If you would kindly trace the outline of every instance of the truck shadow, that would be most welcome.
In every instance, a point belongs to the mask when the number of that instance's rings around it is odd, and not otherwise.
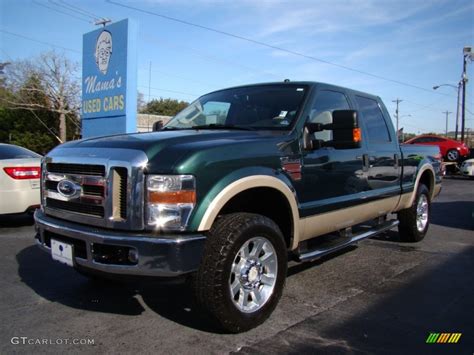
[[[199,311],[193,303],[189,285],[185,283],[172,284],[155,281],[134,281],[92,280],[80,274],[71,268],[53,261],[50,257],[35,246],[30,246],[20,251],[16,256],[18,264],[18,272],[22,282],[24,283],[40,296],[52,302],[57,302],[70,307],[83,310],[132,316],[138,316],[146,311],[144,305],[162,317],[185,326],[207,332],[218,333],[223,332],[204,313]]]
[[[436,263],[420,266],[416,273],[404,272],[371,287],[356,297],[341,301],[337,306],[310,317],[288,329],[254,344],[240,349],[239,354],[262,354],[266,353],[293,354],[386,354],[471,353],[474,346],[472,313],[466,311],[474,306],[472,295],[474,290],[472,273],[466,271],[474,268],[474,247],[468,246],[463,251],[451,255]],[[439,333],[448,332],[462,332],[461,340],[455,344],[427,344],[427,336],[433,332]]]
[[[431,217],[431,224],[459,229],[474,230],[474,201],[451,201],[449,202],[434,202],[433,205]]]
[[[205,332],[222,334],[226,333],[218,325],[196,306],[193,300],[189,282],[171,283],[149,279],[140,281],[134,280],[125,281],[103,280],[93,280],[83,276],[70,267],[55,262],[46,254],[35,246],[30,246],[20,251],[16,256],[18,264],[18,271],[21,281],[40,296],[52,302],[57,302],[72,308],[96,312],[136,316],[143,314],[146,310],[145,306],[160,316],[173,322]],[[288,278],[340,255],[354,250],[356,246],[351,246],[336,253],[312,262],[290,265],[288,272]]]
[[[22,214],[0,215],[0,228],[12,228],[17,227],[32,226],[34,223],[33,215],[29,213],[24,213]]]

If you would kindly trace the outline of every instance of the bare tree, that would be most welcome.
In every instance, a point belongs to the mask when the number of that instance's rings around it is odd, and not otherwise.
[[[78,117],[80,106],[80,86],[78,80],[78,64],[70,61],[63,55],[52,51],[41,54],[37,59],[14,62],[9,69],[7,75],[7,83],[16,94],[17,99],[7,101],[8,106],[13,109],[42,110],[46,110],[59,114],[59,137],[62,142],[67,141],[66,122],[67,117],[71,118],[76,126],[79,126],[75,118]],[[42,95],[47,99],[40,102],[28,100],[28,97],[36,94]]]

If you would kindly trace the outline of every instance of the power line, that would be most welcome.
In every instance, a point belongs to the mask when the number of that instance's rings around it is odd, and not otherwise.
[[[152,71],[151,69],[151,73],[157,73],[170,77],[176,78],[187,81],[187,82],[191,82],[204,86],[211,88],[219,87],[217,86],[219,85],[204,82],[192,79],[182,76],[168,73],[168,72],[153,69]],[[141,67],[138,71],[149,72],[149,69],[147,69],[143,67]]]
[[[382,80],[413,88],[439,95],[446,96],[453,96],[451,95],[437,92],[433,92],[432,90],[415,85],[368,72],[322,59],[317,57],[281,47],[273,45],[246,37],[206,26],[193,23],[188,21],[165,15],[124,4],[111,0],[107,0],[105,1],[114,5],[144,13],[179,23],[198,28],[230,37],[245,41],[265,47],[276,50],[322,63],[368,76]]]
[[[40,122],[61,144],[63,143],[63,141],[45,124],[32,109],[29,109],[29,110]]]
[[[84,22],[90,23],[90,21],[86,20],[85,19],[67,12],[57,9],[41,3],[37,1],[33,0],[33,3],[36,5],[41,6],[50,10],[75,18]]]
[[[421,107],[419,108],[414,110],[410,110],[410,113],[412,113],[424,110],[429,110],[438,112],[438,111],[442,110],[442,109],[438,107],[434,107],[434,105],[438,104],[443,101],[440,101],[439,99],[426,105],[411,101],[412,100],[406,99],[404,100],[407,102]],[[443,100],[445,99],[440,99]]]
[[[146,35],[142,38],[146,41],[153,44],[152,42],[158,43],[172,49],[183,50],[179,48],[185,48],[189,51],[194,52],[193,54],[204,58],[210,60],[241,68],[252,73],[259,72],[263,74],[272,76],[281,79],[282,79],[286,76],[281,75],[271,72],[267,71],[263,71],[254,67],[247,66],[235,61],[219,57],[194,48],[189,46],[179,45],[179,46],[163,39],[158,39],[149,35]]]
[[[168,92],[172,93],[181,94],[189,96],[196,97],[200,96],[201,95],[190,93],[184,92],[171,90],[159,88],[146,86],[142,85],[138,85],[138,87],[154,89],[153,90]]]
[[[10,35],[25,39],[31,41],[57,48],[81,54],[83,53],[80,51],[69,48],[64,47],[39,40],[23,35],[16,33],[11,32],[3,29],[0,29],[0,32]]]
[[[62,0],[59,0],[58,3],[55,2],[51,0],[48,1],[50,1],[61,7],[68,8],[74,11],[77,11],[83,14],[83,15],[93,19],[94,20],[100,19],[102,17],[95,15],[95,14],[77,6],[66,2]]]

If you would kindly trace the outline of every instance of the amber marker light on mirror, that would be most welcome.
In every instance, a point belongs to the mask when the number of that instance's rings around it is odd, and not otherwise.
[[[354,128],[353,131],[353,141],[356,142],[361,142],[362,135],[361,130],[360,128]]]

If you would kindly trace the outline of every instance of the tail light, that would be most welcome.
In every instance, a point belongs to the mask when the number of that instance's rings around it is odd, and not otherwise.
[[[4,170],[11,178],[18,180],[32,179],[36,179],[40,178],[41,172],[41,168],[39,167],[5,167]]]

